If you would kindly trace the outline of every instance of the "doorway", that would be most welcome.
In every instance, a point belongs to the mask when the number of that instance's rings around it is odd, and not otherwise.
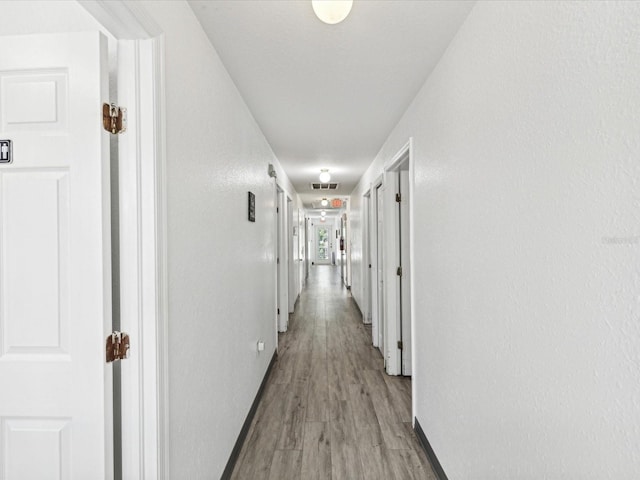
[[[390,163],[384,174],[387,188],[384,194],[384,205],[385,225],[383,226],[385,243],[382,249],[384,253],[384,277],[387,283],[383,290],[384,300],[384,317],[387,321],[384,326],[384,336],[387,347],[386,370],[389,375],[412,376],[412,343],[413,331],[412,308],[412,260],[413,256],[412,227],[412,169],[410,141],[399,152]]]
[[[315,264],[318,265],[331,265],[331,245],[330,241],[331,237],[331,227],[328,225],[316,225],[315,228],[314,242]]]
[[[385,303],[384,286],[384,225],[383,221],[384,213],[384,187],[381,178],[374,186],[371,213],[371,222],[370,237],[372,242],[370,257],[372,261],[371,289],[372,295],[372,342],[374,346],[378,348],[385,359],[386,365],[386,357],[384,347],[384,336],[385,312],[384,307]]]
[[[278,332],[286,332],[288,325],[288,299],[289,295],[288,280],[288,247],[289,243],[287,233],[287,218],[286,211],[287,205],[285,193],[276,183],[276,288],[276,310],[277,326]]]
[[[410,238],[411,225],[410,204],[409,160],[407,157],[398,168],[398,183],[397,220],[396,224],[398,241],[397,258],[400,272],[397,279],[400,302],[399,300],[398,311],[400,318],[399,342],[401,359],[401,374],[405,376],[412,376],[412,344],[411,307],[411,285]]]
[[[297,220],[294,216],[294,212],[292,200],[288,197],[286,199],[286,216],[287,226],[286,230],[287,252],[288,288],[288,313],[293,313],[297,296],[298,275],[296,254],[297,247],[294,246],[294,242],[297,238],[294,234],[294,228],[297,224]]]
[[[309,276],[309,271],[311,259],[311,254],[310,241],[308,240],[311,236],[309,232],[310,232],[310,225],[309,218],[305,216],[304,221],[304,271],[305,285]]]
[[[363,312],[363,323],[371,325],[372,307],[371,279],[372,273],[371,269],[372,265],[370,256],[371,254],[371,244],[370,233],[371,229],[370,220],[370,206],[371,194],[368,190],[363,197],[363,245],[362,268],[363,290],[364,305]]]
[[[349,284],[350,282],[348,272],[348,264],[349,252],[347,247],[348,229],[347,213],[343,213],[341,217],[340,223],[339,248],[339,254],[341,270],[341,276],[343,284],[347,289],[351,286]]]

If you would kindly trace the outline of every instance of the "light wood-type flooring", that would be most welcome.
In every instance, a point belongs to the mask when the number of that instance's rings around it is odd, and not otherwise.
[[[279,352],[232,476],[233,480],[278,480],[301,479],[389,480],[436,479],[411,427],[411,382],[410,378],[390,377],[384,373],[382,355],[371,344],[371,328],[362,324],[361,317],[348,291],[342,286],[339,267],[315,266],[311,270],[307,284],[290,319],[288,332],[279,335]]]

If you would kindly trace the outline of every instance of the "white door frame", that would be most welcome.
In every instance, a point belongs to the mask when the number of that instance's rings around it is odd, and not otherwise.
[[[326,221],[323,223],[321,223],[318,218],[313,227],[313,241],[314,255],[315,265],[332,265],[332,250],[333,248],[332,237],[334,230],[334,226]],[[328,260],[320,262],[318,256],[318,232],[317,234],[319,228],[324,228],[328,230],[328,242],[329,244],[327,252],[328,256]]]
[[[398,170],[404,162],[409,161],[409,224],[410,228],[409,237],[409,264],[413,265],[414,252],[413,225],[413,177],[412,138],[407,142],[384,168],[385,185],[394,187],[385,190],[384,204],[384,266],[385,326],[384,324],[386,370],[389,375],[402,375],[401,351],[398,347],[401,329],[400,306],[400,292],[397,271],[400,248],[399,223],[399,214],[395,197],[399,180]],[[409,268],[409,275],[411,303],[411,328],[414,332],[414,293],[413,268]],[[414,335],[411,335],[411,351],[415,352]],[[415,365],[414,360],[412,356],[412,364]]]
[[[288,250],[289,241],[288,241],[287,196],[286,192],[276,183],[276,206],[277,210],[276,217],[276,272],[277,278],[276,311],[278,332],[286,332],[288,325],[288,307],[289,285]]]
[[[371,192],[370,224],[371,256],[372,271],[371,276],[371,288],[372,330],[372,343],[374,347],[380,348],[381,344],[380,339],[381,335],[380,322],[379,301],[378,274],[378,201],[379,188],[383,188],[383,177],[382,175],[372,183]]]
[[[371,313],[372,309],[371,292],[371,270],[372,266],[371,259],[371,241],[370,237],[371,227],[370,223],[371,193],[371,189],[368,189],[362,197],[362,211],[363,215],[362,222],[362,237],[363,241],[362,250],[362,281],[363,307],[362,309],[363,323],[367,324],[371,324]]]
[[[164,107],[165,103],[162,31],[139,3],[120,0],[79,0],[80,4],[118,40],[118,103],[128,109],[127,131],[119,137],[120,172],[119,177],[121,285],[121,329],[131,336],[130,358],[122,363],[122,478],[167,478],[169,470],[168,431],[167,292],[165,141]]]
[[[294,217],[293,203],[287,194],[286,203],[287,227],[286,235],[287,241],[287,257],[288,279],[288,313],[294,313],[295,303],[297,297],[297,261],[294,242],[296,239],[293,235],[294,226],[297,225],[297,221]]]
[[[304,268],[305,286],[308,279],[311,259],[311,254],[310,245],[312,236],[310,232],[311,225],[310,227],[311,222],[309,217],[305,216],[304,219],[304,232],[305,230],[304,239],[304,249],[305,255],[304,264]]]

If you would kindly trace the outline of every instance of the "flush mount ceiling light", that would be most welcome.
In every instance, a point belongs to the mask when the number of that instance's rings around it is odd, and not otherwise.
[[[320,203],[321,203],[322,206],[325,207],[328,205],[328,201],[327,198],[323,198]]]
[[[331,177],[328,169],[322,169],[320,175],[319,174],[319,179],[321,183],[327,183],[330,181]]]
[[[312,6],[315,13],[318,18],[325,23],[330,24],[335,24],[339,23],[345,19],[351,11],[353,3],[353,0],[312,0]]]
[[[326,216],[326,211],[324,210],[321,211],[321,216],[324,217]]]

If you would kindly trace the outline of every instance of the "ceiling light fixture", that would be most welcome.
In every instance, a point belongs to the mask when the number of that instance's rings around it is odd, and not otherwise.
[[[322,209],[321,214],[322,217],[326,216],[326,212],[327,211],[323,210]]]
[[[353,0],[312,0],[312,7],[317,17],[325,23],[333,25],[339,23],[345,19],[351,11],[353,3]]]
[[[320,203],[324,207],[328,206],[328,202],[327,198],[323,198]]]
[[[321,183],[327,183],[330,181],[331,177],[328,169],[321,169],[321,172],[319,176],[319,179]]]

